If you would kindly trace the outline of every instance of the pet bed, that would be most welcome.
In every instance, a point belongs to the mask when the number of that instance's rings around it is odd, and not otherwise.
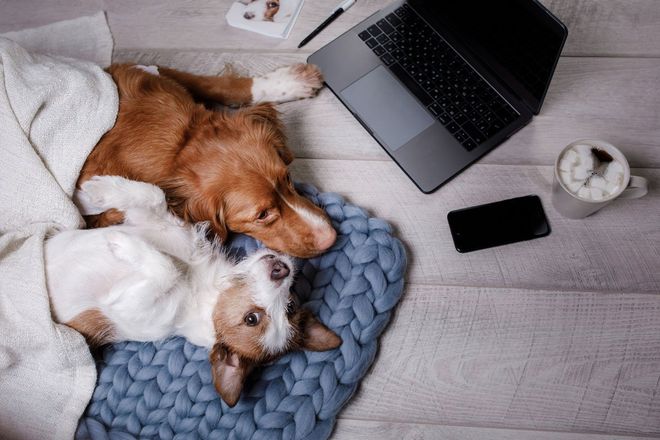
[[[311,310],[327,325],[341,336],[343,343],[338,349],[325,352],[301,352],[291,353],[252,374],[237,405],[231,409],[218,397],[212,382],[207,350],[193,345],[181,337],[156,343],[127,342],[111,345],[103,351],[98,362],[98,381],[92,400],[80,422],[76,438],[81,439],[177,438],[196,439],[325,439],[330,435],[338,413],[350,398],[375,357],[378,337],[389,320],[391,312],[402,294],[406,259],[403,247],[386,222],[368,216],[361,208],[348,204],[337,194],[319,192],[311,185],[299,184],[297,190],[326,209],[339,233],[336,244],[322,256],[300,262],[300,270],[294,289],[304,306]],[[250,253],[261,245],[249,237],[239,236],[230,244],[236,253]]]

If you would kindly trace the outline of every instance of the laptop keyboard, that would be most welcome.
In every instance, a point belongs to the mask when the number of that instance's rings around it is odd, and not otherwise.
[[[421,19],[408,5],[404,5],[358,35],[365,43],[435,117],[469,151],[491,138],[516,118],[519,114],[451,48],[440,35]]]

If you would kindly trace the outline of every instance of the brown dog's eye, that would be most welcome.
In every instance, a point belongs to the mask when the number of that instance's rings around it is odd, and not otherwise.
[[[279,6],[279,4],[275,2],[269,2],[267,5],[268,8],[275,8]]]
[[[257,219],[259,220],[263,220],[267,218],[269,213],[268,210],[264,210],[260,212],[259,213]]]
[[[260,321],[259,314],[252,312],[253,313],[249,313],[244,317],[244,321],[246,325],[251,326],[256,326],[259,322]]]

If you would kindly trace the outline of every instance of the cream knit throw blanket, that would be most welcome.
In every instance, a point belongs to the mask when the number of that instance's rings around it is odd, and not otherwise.
[[[79,228],[82,220],[71,198],[78,175],[87,156],[103,134],[113,126],[117,114],[118,100],[116,88],[110,76],[94,63],[31,53],[12,40],[0,36],[0,438],[5,439],[71,439],[93,391],[96,375],[94,363],[84,339],[76,332],[52,321],[45,279],[43,244],[48,235],[60,230]],[[11,33],[11,37],[42,53],[58,52],[73,56],[77,55],[106,65],[111,58],[112,42],[103,13],[95,16],[25,32]]]

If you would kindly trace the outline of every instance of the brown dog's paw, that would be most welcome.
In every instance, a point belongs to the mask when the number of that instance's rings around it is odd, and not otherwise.
[[[291,70],[297,77],[302,85],[303,83],[309,94],[309,97],[315,96],[323,86],[323,76],[318,66],[312,64],[300,63],[291,66]]]
[[[290,66],[280,68],[264,76],[254,78],[253,81],[252,91],[253,103],[266,102],[280,103],[285,102],[312,97],[316,95],[323,85],[323,78],[318,66],[301,63]]]

